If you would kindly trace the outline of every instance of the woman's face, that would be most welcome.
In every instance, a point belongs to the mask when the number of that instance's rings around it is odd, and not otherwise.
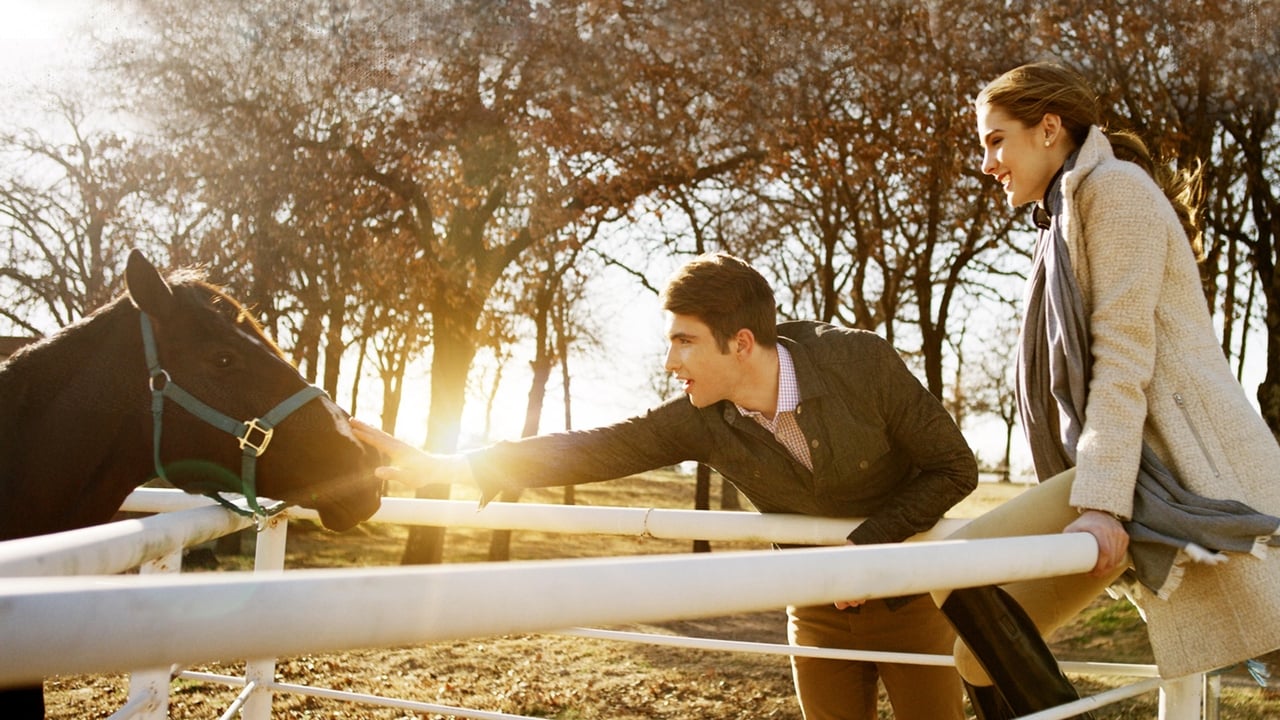
[[[1066,135],[1055,115],[1047,115],[1035,126],[1026,126],[999,107],[981,103],[976,107],[978,137],[983,150],[982,172],[999,180],[1010,205],[1014,207],[1042,200],[1054,175],[1062,165],[1068,152],[1062,149],[1067,144]]]

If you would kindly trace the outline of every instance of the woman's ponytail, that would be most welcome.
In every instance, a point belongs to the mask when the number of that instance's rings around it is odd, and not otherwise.
[[[1176,171],[1155,160],[1147,146],[1137,134],[1123,130],[1106,130],[1105,133],[1117,158],[1135,163],[1145,170],[1161,188],[1176,212],[1190,243],[1197,262],[1204,259],[1202,231],[1199,209],[1202,174],[1202,167],[1198,162],[1194,168]]]

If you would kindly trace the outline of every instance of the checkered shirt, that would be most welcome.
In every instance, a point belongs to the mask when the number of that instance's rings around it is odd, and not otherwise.
[[[791,454],[797,460],[812,471],[812,460],[806,439],[796,420],[797,409],[800,397],[794,366],[790,353],[782,344],[777,345],[779,365],[778,397],[775,417],[771,420],[765,417],[762,413],[737,406],[739,412],[755,421],[770,432]]]

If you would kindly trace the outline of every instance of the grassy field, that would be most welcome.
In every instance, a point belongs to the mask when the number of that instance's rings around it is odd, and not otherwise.
[[[522,635],[408,647],[280,659],[277,672],[281,681],[490,711],[566,720],[667,718],[800,720],[786,657],[680,649],[556,635]],[[1141,620],[1127,602],[1102,598],[1051,640],[1060,659],[1147,663],[1152,660]],[[397,565],[408,529],[399,526],[365,525],[338,536],[306,522],[294,522],[290,528],[286,568]],[[512,560],[613,556],[690,551],[689,543],[648,538],[586,536],[517,532],[511,542]],[[692,479],[676,473],[660,472],[576,489],[579,505],[682,508],[692,506]],[[50,718],[106,718],[121,705],[128,690],[122,676],[71,676],[50,679],[46,684]],[[784,614],[779,611],[619,628],[655,633],[785,643]],[[445,718],[449,715],[355,705],[293,695],[277,695],[274,705],[276,718]],[[1239,667],[1224,673],[1221,718],[1236,720],[1280,719],[1280,698],[1261,690]],[[235,689],[179,680],[171,699],[171,719],[218,717],[234,699]],[[488,556],[489,531],[450,530],[446,542],[446,562],[482,561]],[[953,511],[955,517],[972,517],[1022,491],[1022,486],[987,483]],[[1156,718],[1156,695],[1152,693],[1096,712],[1095,718]],[[252,548],[243,555],[217,558],[216,570],[248,569],[252,563]],[[1103,677],[1075,677],[1082,692],[1094,693],[1120,683]],[[526,502],[560,503],[561,489],[527,492]],[[766,549],[763,545],[715,543],[712,551]],[[195,668],[214,672],[243,673],[242,665],[232,664]],[[881,718],[893,717],[882,696]],[[518,587],[512,589],[512,602],[520,602]]]

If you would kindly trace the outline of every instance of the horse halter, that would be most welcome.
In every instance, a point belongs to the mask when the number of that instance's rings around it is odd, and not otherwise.
[[[255,473],[256,461],[267,449],[276,425],[308,402],[325,394],[323,390],[313,385],[308,385],[280,403],[261,417],[245,421],[238,421],[211,407],[188,393],[172,381],[168,373],[160,367],[152,325],[148,315],[144,311],[140,315],[144,350],[148,367],[152,397],[153,433],[153,457],[157,476],[168,481],[160,456],[164,398],[168,398],[199,419],[233,436],[238,442],[242,452],[240,488],[213,489],[203,493],[237,514],[252,518],[259,532],[265,525],[265,521],[283,510],[287,504],[282,502],[265,509],[257,501]],[[244,496],[250,509],[245,509],[228,501],[220,492],[238,492]]]

